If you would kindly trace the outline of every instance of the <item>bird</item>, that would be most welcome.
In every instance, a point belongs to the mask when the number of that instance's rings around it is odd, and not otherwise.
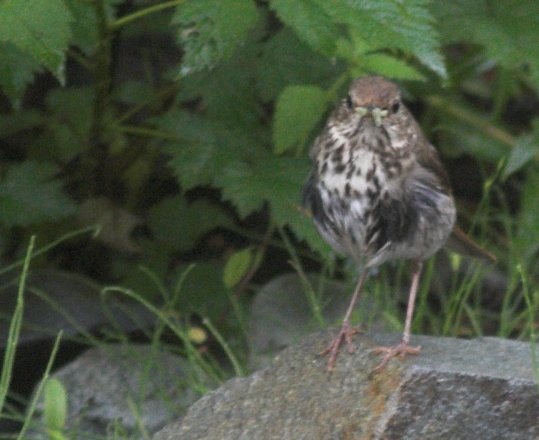
[[[338,104],[327,120],[324,128],[311,147],[310,156],[313,165],[302,191],[302,206],[310,212],[316,228],[322,237],[337,252],[351,257],[359,272],[359,277],[339,332],[322,354],[328,356],[327,371],[333,371],[340,348],[345,343],[351,353],[354,349],[352,337],[359,330],[350,325],[351,314],[362,291],[369,270],[391,260],[409,260],[411,264],[411,280],[403,334],[399,343],[389,347],[377,347],[374,352],[383,356],[375,371],[381,371],[393,357],[419,353],[421,348],[410,344],[412,319],[423,263],[445,245],[462,254],[494,261],[495,257],[476,243],[456,225],[456,208],[447,173],[434,146],[428,141],[414,117],[403,102],[400,90],[395,83],[381,76],[363,76],[351,82],[347,95]]]

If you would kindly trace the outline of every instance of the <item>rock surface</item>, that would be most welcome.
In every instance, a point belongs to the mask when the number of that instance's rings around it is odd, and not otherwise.
[[[326,359],[316,356],[334,335],[334,331],[313,333],[301,343],[282,352],[269,367],[244,378],[235,378],[202,398],[192,406],[183,420],[170,424],[154,436],[154,440],[190,440],[217,439],[221,440],[378,439],[516,439],[528,440],[539,438],[539,388],[532,368],[531,347],[529,343],[492,338],[469,340],[415,336],[412,342],[423,346],[421,355],[407,357],[404,361],[392,360],[382,374],[371,374],[378,360],[371,352],[375,345],[389,345],[398,342],[399,335],[355,335],[356,349],[353,354],[341,352],[334,372],[330,374],[325,369]]]
[[[299,276],[295,272],[278,276],[263,286],[257,293],[251,306],[249,316],[249,332],[250,342],[249,365],[252,370],[257,370],[268,365],[275,356],[283,349],[300,341],[309,334],[322,326],[314,319],[315,314],[305,292],[305,288]],[[337,281],[325,280],[317,275],[307,275],[308,280],[317,297],[316,303],[320,305],[320,313],[326,323],[341,322],[350,301],[350,293],[354,290],[354,285],[347,285]],[[362,322],[362,328],[367,328],[373,332],[390,331],[389,326],[384,323],[381,315],[371,303],[370,298],[366,295],[360,297],[354,313],[358,322]]]
[[[68,438],[87,439],[101,438],[111,432],[119,432],[128,433],[130,439],[148,438],[148,433],[152,434],[174,419],[174,415],[185,412],[186,408],[196,400],[197,395],[185,385],[187,372],[190,367],[187,361],[181,358],[146,345],[129,344],[125,346],[113,345],[89,349],[75,360],[52,375],[65,386],[68,402],[67,427]],[[51,438],[46,432],[36,429],[26,437],[38,440]],[[42,411],[43,405],[41,401],[37,408],[38,417]]]
[[[155,323],[155,317],[139,304],[131,300],[125,300],[112,294],[101,295],[101,286],[89,278],[67,271],[52,269],[38,269],[30,273],[27,280],[24,301],[24,318],[18,345],[49,340],[53,340],[61,329],[64,334],[64,339],[88,331],[104,327],[116,329],[126,333],[138,329],[147,327]],[[5,348],[12,315],[17,302],[18,277],[10,278],[3,276],[0,280],[0,348]]]

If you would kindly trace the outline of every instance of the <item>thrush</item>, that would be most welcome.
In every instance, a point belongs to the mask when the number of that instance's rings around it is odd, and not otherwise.
[[[392,357],[420,353],[420,347],[410,346],[411,326],[414,308],[423,262],[445,245],[463,254],[493,260],[493,255],[484,250],[455,225],[456,211],[448,177],[436,150],[426,138],[413,116],[403,103],[399,89],[394,83],[380,76],[364,76],[352,82],[348,93],[330,116],[322,132],[311,148],[310,156],[314,165],[303,189],[303,205],[310,211],[317,230],[336,252],[350,256],[358,268],[360,275],[338,334],[323,353],[328,355],[328,370],[333,370],[340,347],[344,343],[353,351],[351,336],[358,330],[350,326],[350,318],[367,276],[368,270],[390,260],[402,259],[411,261],[412,274],[403,335],[400,343],[391,347],[378,347],[375,352],[384,355],[375,370],[380,372]]]

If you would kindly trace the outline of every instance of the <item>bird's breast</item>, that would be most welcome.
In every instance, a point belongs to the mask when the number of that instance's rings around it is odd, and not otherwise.
[[[389,242],[408,242],[416,234],[421,222],[422,215],[415,207],[424,208],[410,196],[409,177],[417,166],[411,149],[393,148],[390,135],[382,136],[377,132],[359,131],[355,133],[333,133],[322,146],[316,158],[313,188],[316,193],[319,208],[314,220],[319,231],[335,250],[352,256],[357,259],[375,255]],[[432,209],[426,206],[427,211]]]

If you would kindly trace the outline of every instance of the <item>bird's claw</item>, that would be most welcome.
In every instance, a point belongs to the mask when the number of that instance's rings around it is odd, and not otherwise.
[[[375,368],[372,372],[377,373],[383,370],[387,364],[392,358],[398,356],[401,360],[408,354],[419,354],[421,350],[421,346],[414,347],[410,346],[409,343],[401,341],[398,345],[391,347],[377,347],[373,349],[373,354],[384,354],[384,355],[381,361]]]
[[[332,341],[328,346],[328,347],[319,353],[320,356],[324,356],[329,354],[327,370],[330,372],[333,371],[336,359],[341,345],[345,341],[349,353],[353,353],[355,351],[355,347],[352,341],[352,336],[357,333],[361,331],[359,327],[350,327],[346,322],[341,328],[338,334]]]

